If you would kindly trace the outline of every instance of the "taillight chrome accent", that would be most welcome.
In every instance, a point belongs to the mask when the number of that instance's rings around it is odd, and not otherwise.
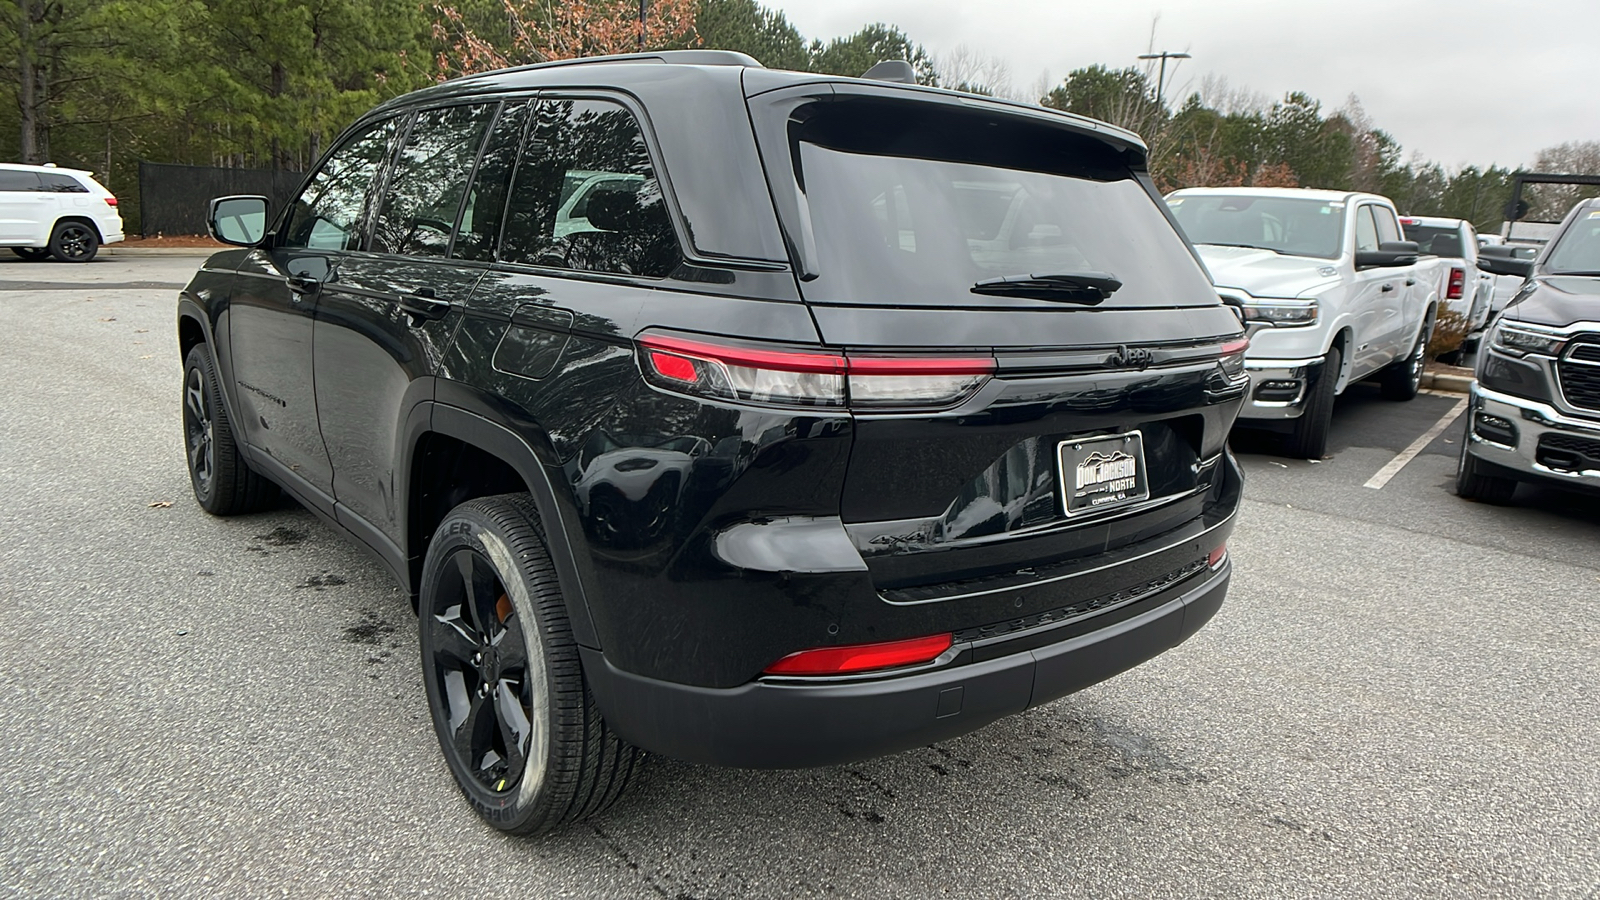
[[[850,356],[826,350],[804,350],[707,341],[647,331],[638,337],[642,367],[648,381],[662,390],[732,401],[807,407],[934,408],[952,405],[968,396],[992,376],[997,366],[993,357]]]

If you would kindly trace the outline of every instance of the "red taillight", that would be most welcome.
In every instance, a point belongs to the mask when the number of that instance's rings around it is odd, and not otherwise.
[[[1463,268],[1452,267],[1450,271],[1447,290],[1447,299],[1455,300],[1464,297],[1465,272]]]
[[[1227,554],[1227,546],[1225,544],[1216,548],[1208,554],[1207,561],[1208,568],[1214,569],[1218,568],[1226,558]]]
[[[1400,219],[1401,226],[1414,226],[1420,224],[1420,220],[1415,218],[1405,217]]]
[[[789,654],[767,668],[763,674],[776,675],[836,675],[907,666],[933,661],[953,645],[953,634],[946,633],[932,636],[889,642],[811,649]]]
[[[650,361],[655,370],[664,377],[674,380],[692,384],[698,380],[697,372],[692,361],[686,358],[656,351],[650,351]]]
[[[995,359],[988,357],[847,356],[823,350],[795,350],[718,343],[648,332],[639,336],[646,378],[662,389],[728,400],[802,406],[844,407],[947,406],[969,395],[995,372]]]
[[[116,197],[112,196],[107,196],[109,197],[104,198],[106,203],[111,207],[115,207],[118,205],[118,201]]]

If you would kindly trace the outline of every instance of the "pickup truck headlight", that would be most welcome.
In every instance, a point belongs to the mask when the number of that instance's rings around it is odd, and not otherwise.
[[[1257,299],[1246,300],[1239,304],[1247,323],[1261,323],[1277,327],[1313,326],[1318,320],[1319,309],[1317,300],[1312,298],[1302,299],[1273,299],[1269,300]]]
[[[1561,352],[1565,339],[1564,335],[1548,332],[1532,326],[1511,326],[1503,322],[1495,327],[1491,342],[1493,349],[1518,358],[1531,354],[1555,357]]]

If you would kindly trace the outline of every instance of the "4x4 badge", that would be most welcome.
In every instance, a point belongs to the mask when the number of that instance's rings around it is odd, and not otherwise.
[[[1154,361],[1154,354],[1148,349],[1136,347],[1131,348],[1126,345],[1119,345],[1118,349],[1107,358],[1106,365],[1113,368],[1131,367],[1142,371],[1148,368]]]

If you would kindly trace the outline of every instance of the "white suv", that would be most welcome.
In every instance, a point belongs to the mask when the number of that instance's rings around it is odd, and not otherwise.
[[[92,178],[91,172],[47,166],[0,164],[0,246],[10,247],[15,254],[31,262],[51,257],[66,262],[86,262],[93,259],[100,245],[123,241],[123,227],[115,196]]]

